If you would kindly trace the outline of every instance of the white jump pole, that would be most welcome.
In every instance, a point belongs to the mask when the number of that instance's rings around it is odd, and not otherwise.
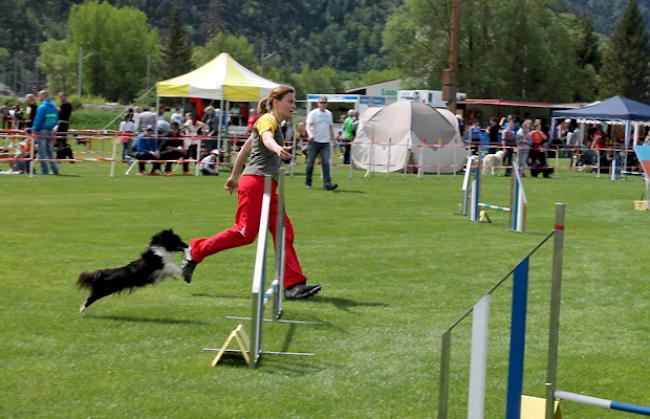
[[[468,215],[469,197],[471,174],[471,167],[473,159],[471,156],[469,156],[466,164],[464,177],[462,189],[462,194],[461,215]]]
[[[264,296],[265,268],[267,236],[270,209],[271,195],[271,176],[265,176],[264,192],[262,203],[262,210],[259,228],[255,263],[252,286],[252,319],[250,364],[251,368],[255,368],[262,351],[262,316],[264,304]]]
[[[488,343],[488,329],[489,309],[491,298],[491,294],[486,294],[476,303],[473,309],[473,313],[471,347],[471,354],[469,387],[468,406],[468,419],[482,419],[484,416],[484,410],[486,383],[487,357]]]
[[[117,156],[117,148],[119,140],[116,137],[113,141],[112,154],[112,156],[110,168],[110,177],[114,177],[115,172],[115,168]]]

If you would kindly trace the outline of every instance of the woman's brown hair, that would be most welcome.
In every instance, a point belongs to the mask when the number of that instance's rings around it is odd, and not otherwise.
[[[295,91],[292,87],[284,85],[279,85],[272,90],[267,97],[259,101],[257,106],[257,110],[260,115],[271,111],[272,109],[273,100],[282,100],[285,95],[289,93],[295,93]]]

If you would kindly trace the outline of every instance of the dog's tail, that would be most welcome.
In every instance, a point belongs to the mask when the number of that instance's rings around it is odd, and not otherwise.
[[[93,287],[93,286],[98,280],[100,272],[98,271],[94,271],[92,272],[82,272],[79,276],[77,280],[77,286],[80,288],[85,288],[89,289]]]

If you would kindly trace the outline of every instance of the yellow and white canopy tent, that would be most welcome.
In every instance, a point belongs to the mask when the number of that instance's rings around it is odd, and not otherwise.
[[[188,73],[156,83],[157,103],[157,109],[159,97],[185,97],[218,100],[221,102],[220,109],[227,109],[229,102],[246,102],[257,101],[267,96],[270,91],[279,84],[262,77],[240,64],[227,53],[223,52],[212,60],[200,67]]]
[[[200,67],[188,73],[156,83],[156,109],[160,108],[159,97],[182,97],[220,100],[220,109],[227,113],[229,109],[229,102],[256,102],[268,95],[278,84],[262,77],[240,64],[227,53],[223,52],[212,60]],[[221,132],[222,118],[219,114],[218,139],[217,149],[221,147]],[[197,151],[197,160],[199,159],[200,147]],[[196,171],[198,175],[198,163]]]
[[[260,100],[279,84],[260,76],[240,64],[224,51],[215,58],[197,69],[183,75],[157,83],[157,97],[190,97],[226,101],[234,101],[247,102]]]

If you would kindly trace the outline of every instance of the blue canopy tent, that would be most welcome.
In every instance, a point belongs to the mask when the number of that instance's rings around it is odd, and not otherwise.
[[[576,119],[623,122],[625,125],[625,150],[629,149],[631,125],[635,121],[635,144],[638,140],[639,130],[639,122],[650,122],[650,105],[649,105],[620,96],[615,96],[596,104],[591,104],[581,108],[555,111],[553,113],[551,131],[553,133],[557,119]],[[627,151],[624,155],[624,170],[627,166]]]

